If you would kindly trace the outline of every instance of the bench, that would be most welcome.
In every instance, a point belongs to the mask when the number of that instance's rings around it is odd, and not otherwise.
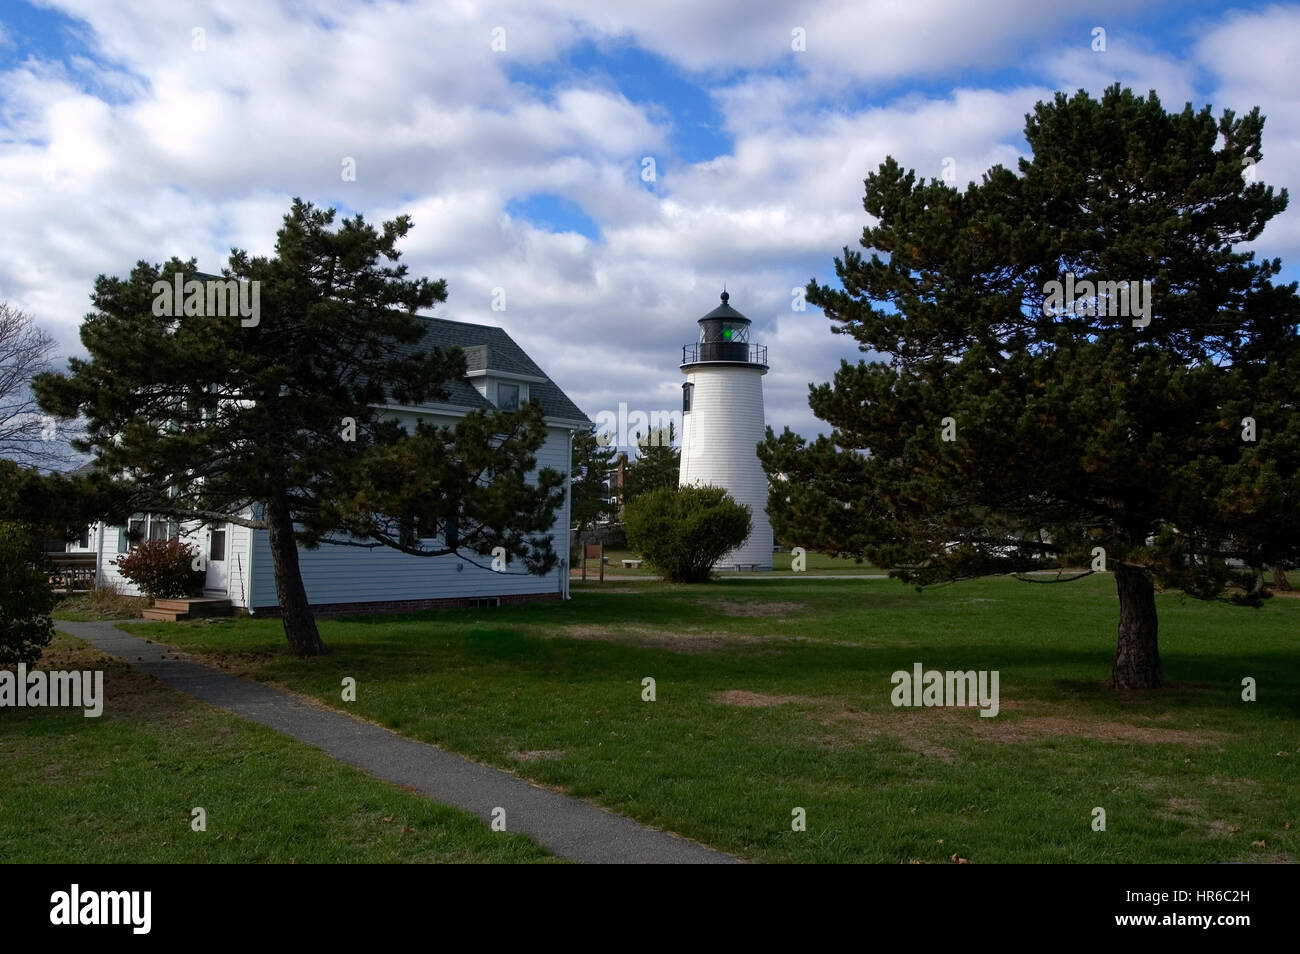
[[[643,561],[639,559],[623,559],[621,561],[623,568],[636,569],[640,569]]]

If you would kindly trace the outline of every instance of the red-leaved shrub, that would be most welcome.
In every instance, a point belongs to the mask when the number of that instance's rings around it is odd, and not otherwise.
[[[175,598],[196,595],[201,592],[205,572],[194,570],[192,565],[198,551],[176,539],[143,542],[133,547],[128,553],[118,557],[115,563],[122,575],[134,584],[149,598]]]

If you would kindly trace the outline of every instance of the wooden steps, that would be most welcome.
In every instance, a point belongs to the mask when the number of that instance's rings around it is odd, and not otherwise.
[[[144,619],[171,622],[196,618],[230,616],[232,612],[231,600],[224,598],[197,597],[193,598],[158,599],[153,607],[144,609],[142,615]]]

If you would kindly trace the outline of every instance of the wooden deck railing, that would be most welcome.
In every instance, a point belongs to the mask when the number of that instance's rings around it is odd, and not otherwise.
[[[87,591],[94,587],[95,579],[95,555],[91,553],[55,553],[46,555],[50,566],[50,584],[53,590],[67,592]]]

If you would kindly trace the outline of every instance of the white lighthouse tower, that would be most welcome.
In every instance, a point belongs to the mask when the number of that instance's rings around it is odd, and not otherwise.
[[[722,292],[720,306],[698,320],[699,342],[684,346],[681,369],[684,374],[680,485],[707,484],[724,488],[737,502],[750,508],[752,532],[743,544],[720,559],[720,564],[754,564],[760,569],[773,569],[773,533],[767,512],[768,482],[755,450],[766,434],[761,378],[767,371],[767,348],[749,343],[750,320],[729,305],[727,292]]]

